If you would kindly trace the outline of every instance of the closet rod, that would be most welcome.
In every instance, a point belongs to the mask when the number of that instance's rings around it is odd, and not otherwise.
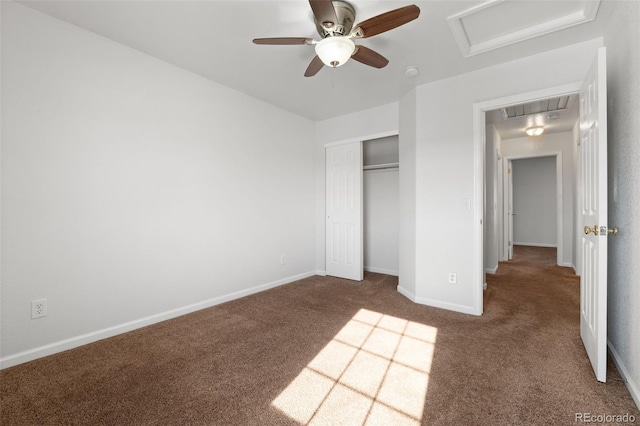
[[[398,169],[399,167],[399,163],[385,163],[387,164],[382,164],[370,165],[364,166],[363,169],[364,171],[371,170],[392,169]]]

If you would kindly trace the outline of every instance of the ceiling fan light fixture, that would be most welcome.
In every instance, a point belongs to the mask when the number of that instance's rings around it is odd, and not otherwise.
[[[315,45],[315,52],[325,65],[330,66],[335,68],[344,64],[353,54],[355,50],[355,44],[349,37],[334,36],[336,37],[328,37],[322,40]]]
[[[530,136],[537,136],[541,135],[544,131],[544,128],[540,126],[533,126],[535,127],[530,127],[525,129],[526,134]]]

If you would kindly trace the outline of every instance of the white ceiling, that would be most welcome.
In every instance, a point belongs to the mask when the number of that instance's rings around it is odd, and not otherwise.
[[[388,1],[354,0],[356,23],[387,11],[413,3],[420,7],[421,15],[417,20],[383,34],[358,41],[363,45],[373,49],[389,59],[391,63],[385,68],[378,70],[352,60],[337,69],[324,68],[315,77],[304,78],[304,71],[315,54],[312,46],[269,46],[252,44],[252,39],[258,37],[309,37],[318,39],[308,0],[274,0],[190,1],[185,0],[103,1],[87,0],[65,1],[53,0],[39,1],[27,0],[20,3],[74,24],[265,101],[314,120],[321,120],[397,101],[414,86],[602,36],[601,24],[596,20],[467,57],[463,57],[446,18],[462,13],[487,1]],[[503,18],[504,8],[494,17],[484,9],[482,19],[499,35],[501,25],[507,31],[522,31],[527,14],[532,16],[531,26],[541,25],[541,13],[530,13],[536,9],[545,10],[549,20],[579,3],[592,4],[589,0],[547,1],[508,0],[510,13],[518,16],[518,28]],[[419,77],[405,77],[403,69],[411,65],[420,67]],[[603,1],[599,9],[616,6],[613,1]]]

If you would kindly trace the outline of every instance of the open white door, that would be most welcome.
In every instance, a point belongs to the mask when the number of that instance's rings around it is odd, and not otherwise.
[[[363,247],[362,178],[362,142],[356,142],[326,148],[326,271],[327,275],[361,281],[363,277]]]
[[[507,174],[506,178],[507,184],[507,213],[508,217],[507,224],[507,260],[511,260],[513,257],[513,212],[513,167],[512,160],[508,160],[507,167]]]
[[[607,340],[607,240],[608,233],[607,222],[608,218],[607,203],[607,154],[606,87],[606,51],[604,47],[598,50],[597,57],[588,72],[580,92],[580,129],[582,193],[581,208],[582,222],[585,226],[582,238],[582,261],[583,269],[580,282],[580,334],[597,378],[601,382],[606,382]]]

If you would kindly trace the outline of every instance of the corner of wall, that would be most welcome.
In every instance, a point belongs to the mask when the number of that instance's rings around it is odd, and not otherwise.
[[[637,407],[640,409],[640,385],[636,383],[632,375],[627,369],[620,356],[613,344],[608,340],[608,348],[615,366],[624,382],[629,392]]]
[[[403,97],[399,106],[399,161],[402,166],[399,175],[399,215],[400,219],[399,246],[399,282],[398,291],[415,302],[416,282],[416,240],[415,236],[416,224],[416,166],[417,96],[416,89],[414,89]]]

